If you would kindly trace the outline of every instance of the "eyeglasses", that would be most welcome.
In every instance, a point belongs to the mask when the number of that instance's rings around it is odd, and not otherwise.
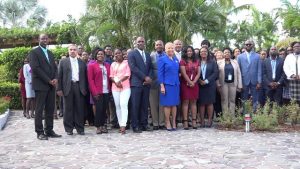
[[[245,46],[252,46],[252,44],[245,44]]]

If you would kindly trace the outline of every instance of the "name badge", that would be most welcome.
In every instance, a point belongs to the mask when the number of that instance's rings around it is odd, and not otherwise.
[[[228,80],[231,81],[232,79],[232,75],[230,73],[228,76]]]

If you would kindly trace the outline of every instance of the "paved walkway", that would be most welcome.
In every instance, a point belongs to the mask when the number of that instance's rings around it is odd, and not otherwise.
[[[193,168],[197,169],[202,168],[268,168],[272,169],[281,168],[291,168],[300,169],[300,133],[258,133],[226,132],[213,129],[183,130],[179,130],[175,132],[160,131],[146,132],[139,134],[134,134],[131,132],[125,135],[120,135],[117,130],[113,130],[108,134],[96,135],[94,127],[86,127],[86,136],[81,136],[76,134],[72,136],[65,135],[61,119],[55,121],[55,131],[63,136],[62,138],[45,141],[38,141],[34,132],[33,118],[29,120],[22,117],[21,113],[14,113],[9,119],[8,123],[3,131],[0,131],[0,168],[18,168],[22,169],[31,168],[60,168],[71,169],[84,168],[88,169],[95,168],[124,168],[133,169],[160,168],[164,169],[169,168],[184,168],[189,169]]]

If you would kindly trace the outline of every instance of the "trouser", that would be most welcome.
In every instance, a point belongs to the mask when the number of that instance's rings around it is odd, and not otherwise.
[[[230,113],[235,114],[235,103],[236,91],[237,87],[233,84],[235,83],[224,83],[223,87],[222,85],[221,95],[222,109],[225,113],[225,111],[229,111]]]
[[[130,96],[131,90],[129,89],[131,88],[120,91],[114,91],[112,92],[115,104],[117,117],[118,118],[119,126],[121,127],[125,127],[127,122],[128,114],[128,103]]]
[[[35,116],[35,130],[38,135],[46,133],[50,133],[53,129],[53,115],[55,103],[55,88],[53,87],[52,86],[49,90],[45,91],[43,91],[35,90],[36,97]],[[43,117],[43,112],[45,108],[45,132],[44,130],[43,121],[42,123]]]
[[[258,102],[258,90],[256,89],[256,85],[250,84],[249,85],[245,85],[243,86],[242,97],[243,101],[245,101],[249,99],[249,90],[250,92],[250,93],[252,97],[253,111],[255,112],[257,108]],[[246,112],[249,113],[251,112]]]
[[[145,86],[139,87],[132,86],[131,89],[131,122],[132,128],[142,127],[146,127],[148,124],[148,114],[149,100],[149,96],[150,90],[149,86]]]
[[[106,121],[107,117],[107,116],[106,112],[108,108],[109,98],[109,94],[107,93],[103,94],[100,94],[99,98],[98,100],[94,99],[95,104],[96,108],[95,119],[94,117],[95,122],[94,123],[95,127],[105,126],[104,125]]]
[[[282,105],[283,104],[282,99],[282,91],[283,91],[282,87],[278,87],[277,89],[268,89],[266,93],[267,93],[267,97],[269,98],[271,102],[275,102],[279,105]]]
[[[152,119],[153,126],[164,126],[164,114],[163,107],[159,105],[159,96],[160,90],[158,89],[150,89],[150,95],[149,99],[150,103],[150,107]]]
[[[72,81],[71,85],[71,88],[69,94],[66,96],[64,96],[64,112],[63,121],[64,127],[66,132],[72,132],[74,128],[74,126],[77,131],[78,132],[83,132],[84,130],[84,108],[83,104],[85,104],[84,99],[84,97],[80,91],[79,84],[78,82],[74,83]]]

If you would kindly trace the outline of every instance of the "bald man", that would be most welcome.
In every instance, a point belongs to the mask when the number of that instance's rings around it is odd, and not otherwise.
[[[165,55],[164,49],[164,45],[163,41],[159,40],[155,41],[155,51],[150,54],[152,55],[150,55],[153,71],[153,80],[151,85],[150,94],[150,105],[152,120],[153,126],[153,130],[164,129],[164,114],[162,106],[159,105],[159,94],[160,92],[159,85],[157,77],[157,73],[158,69],[157,66],[157,62],[159,58]]]
[[[177,58],[179,61],[180,62],[182,54],[181,53],[183,44],[182,41],[177,39],[177,41],[176,39],[173,43],[175,46],[175,54]]]

